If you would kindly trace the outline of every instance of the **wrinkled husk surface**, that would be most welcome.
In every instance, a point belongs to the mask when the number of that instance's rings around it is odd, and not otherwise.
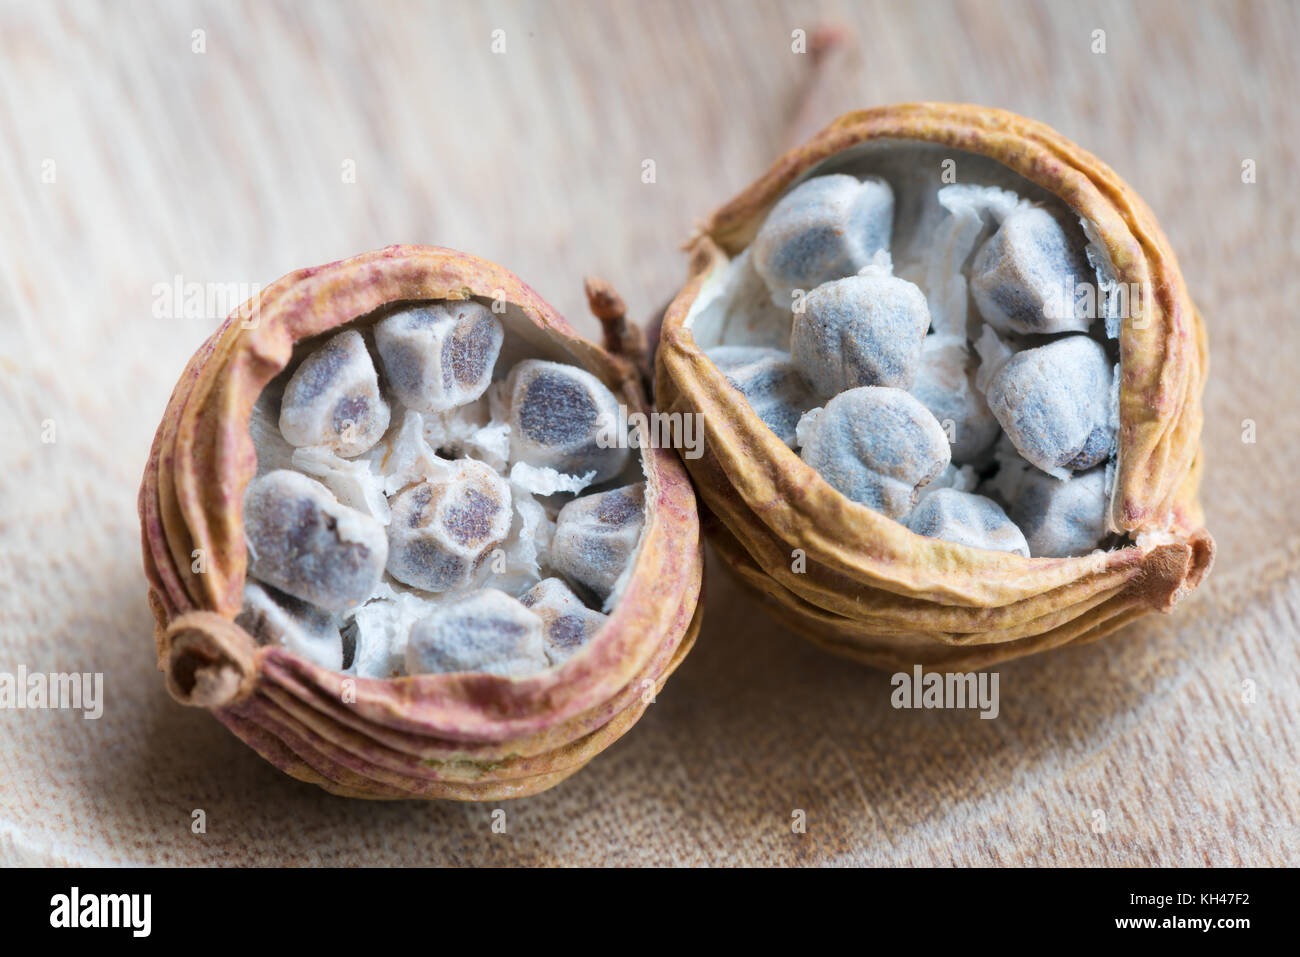
[[[288,364],[295,344],[400,301],[501,297],[530,323],[530,331],[602,379],[632,411],[646,408],[636,365],[587,341],[510,271],[462,253],[434,247],[396,246],[286,276],[234,313],[193,357],[174,391],[155,439],[139,496],[144,559],[154,617],[158,662],[174,698],[209,709],[238,736],[284,772],[338,794],[361,797],[493,800],[537,793],[571,775],[633,725],[692,645],[699,628],[702,554],[695,497],[686,473],[671,450],[646,450],[647,518],[633,573],[617,608],[583,653],[537,676],[516,679],[473,673],[416,676],[389,680],[345,677],[277,647],[258,645],[234,620],[241,608],[246,558],[241,516],[243,491],[257,469],[248,423],[253,404],[267,383]],[[204,571],[194,572],[200,549]]]
[[[1148,611],[1168,611],[1203,579],[1213,562],[1214,547],[1199,506],[1201,400],[1208,360],[1205,331],[1165,237],[1144,202],[1105,165],[1044,125],[1004,111],[967,105],[910,104],[849,113],[782,158],[762,177],[704,222],[690,243],[689,280],[665,312],[656,360],[656,402],[661,411],[703,413],[704,456],[687,462],[705,510],[705,530],[725,564],[760,593],[776,618],[830,650],[881,668],[980,668],[1033,652],[1101,637]],[[685,320],[708,275],[750,243],[768,210],[789,186],[818,164],[856,145],[877,139],[926,142],[989,157],[1050,192],[1097,227],[1121,283],[1140,283],[1150,293],[1142,323],[1123,322],[1121,336],[1120,452],[1108,524],[1133,540],[1123,548],[1071,558],[1023,558],[927,538],[837,492],[770,431],[705,356]]]

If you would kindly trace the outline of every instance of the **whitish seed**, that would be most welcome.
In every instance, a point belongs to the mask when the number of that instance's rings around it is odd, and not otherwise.
[[[1114,369],[1101,344],[1086,336],[1073,335],[1011,355],[987,383],[986,397],[991,410],[1021,455],[1033,465],[1061,479],[1072,471],[1083,471],[1105,461],[1115,448],[1117,431],[1113,401]]]
[[[1012,212],[978,251],[971,266],[970,290],[984,320],[1002,332],[1037,333],[1086,332],[1092,320],[1076,301],[1076,285],[1095,282],[1095,274],[1088,263],[1081,229],[1072,237],[1050,213],[1040,207],[1025,207]]]
[[[548,667],[541,619],[516,599],[498,590],[489,588],[439,606],[433,613],[413,627],[406,649],[407,674],[466,672],[482,672],[509,677],[529,676]]]
[[[429,592],[443,592],[465,586],[494,549],[501,545],[509,533],[512,516],[510,487],[492,468],[469,458],[451,462],[445,476],[407,489],[392,501],[392,519],[388,528],[389,542],[387,572],[400,582]]]
[[[795,288],[807,292],[827,281],[853,275],[870,262],[875,253],[888,247],[892,230],[894,198],[892,189],[884,180],[873,178],[862,180],[841,173],[809,179],[788,192],[771,210],[752,244],[754,266],[770,288],[775,305],[790,309]]]
[[[949,440],[934,417],[915,397],[899,389],[867,386],[846,391],[834,397],[823,409],[813,410],[800,422],[799,433],[803,443],[801,457],[831,485],[847,497],[896,519],[908,513],[917,501],[919,490],[938,476],[950,464]]]
[[[794,362],[817,394],[828,397],[859,386],[911,387],[917,371],[930,318],[924,295],[913,283],[890,275],[885,266],[868,266],[863,274],[821,284],[807,296],[802,309],[794,312],[791,336],[791,350]]]
[[[383,365],[386,380],[394,395],[408,408],[427,413],[447,411],[478,399],[491,384],[493,371],[504,337],[503,325],[488,308],[469,299],[414,306],[393,313],[374,325],[375,342]]]
[[[356,456],[367,450],[383,435],[389,424],[390,410],[380,391],[377,375],[361,334],[355,330],[347,330],[334,336],[309,355],[294,372],[285,388],[280,410],[279,427],[286,441],[297,447],[324,445],[343,457]]]
[[[1055,478],[1023,462],[1002,461],[999,472],[980,489],[1005,504],[1009,517],[1022,529],[1032,557],[1065,557],[1086,554],[1097,546],[1107,531],[1106,518],[1108,501],[1105,466],[1075,474],[1064,480]]]
[[[990,410],[984,395],[975,386],[972,357],[964,339],[956,336],[933,335],[925,338],[917,377],[910,391],[926,406],[940,423],[950,440],[952,461],[957,464],[983,464],[988,458],[999,434],[999,423]]]
[[[274,644],[325,668],[337,670],[343,667],[342,642],[340,634],[341,619],[325,610],[249,579],[245,584],[243,607],[235,622],[262,644]]]
[[[615,433],[619,407],[614,394],[593,375],[581,369],[561,363],[530,359],[521,362],[512,369],[508,381],[511,462],[522,461],[537,467],[548,467],[567,474],[581,475],[594,470],[593,482],[601,482],[616,475],[627,465],[629,449],[621,446]]]
[[[519,598],[522,604],[534,612],[543,622],[544,638],[548,660],[553,665],[561,664],[584,646],[607,620],[607,616],[586,607],[583,603],[560,578],[545,578]]]
[[[983,496],[945,487],[925,496],[913,511],[906,517],[904,524],[915,533],[971,547],[1010,552],[1026,557],[1031,555],[1024,535],[996,502]]]
[[[729,383],[741,392],[760,419],[787,445],[794,448],[796,440],[795,429],[802,415],[816,404],[807,383],[794,365],[789,354],[777,349],[752,346],[719,346],[708,351],[707,355],[724,375]]]
[[[382,576],[389,549],[383,525],[372,517],[340,504],[324,485],[294,471],[276,470],[249,482],[244,501],[244,529],[250,556],[250,575],[290,595],[333,612],[342,612],[366,600]]]
[[[550,562],[570,583],[583,586],[602,601],[610,597],[618,580],[628,566],[639,539],[644,519],[644,482],[586,496],[568,503],[560,510],[551,544]]]

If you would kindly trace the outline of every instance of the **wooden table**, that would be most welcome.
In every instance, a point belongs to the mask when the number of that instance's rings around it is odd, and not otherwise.
[[[105,712],[96,722],[69,711],[0,712],[0,863],[1226,864],[1297,863],[1300,559],[1296,371],[1300,358],[1300,192],[1296,188],[1298,8],[1289,2],[585,3],[540,4],[168,3],[5,3],[0,19],[0,670],[104,672]],[[1001,667],[1001,716],[892,710],[888,676],[833,660],[760,618],[750,599],[711,565],[706,624],[697,648],[636,729],[554,792],[507,805],[508,833],[491,833],[491,806],[344,801],[278,774],[203,713],[173,704],[155,670],[134,497],[154,428],[182,364],[225,312],[221,304],[169,302],[177,283],[266,285],[287,271],[398,241],[450,245],[508,265],[585,330],[582,275],[608,278],[643,317],[673,294],[686,269],[678,246],[696,221],[767,167],[795,126],[813,129],[843,109],[920,98],[996,104],[1045,121],[1108,160],[1156,209],[1209,323],[1214,367],[1206,396],[1206,512],[1221,551],[1210,582],[1172,617],[1149,618],[1102,642]],[[810,57],[791,52],[791,32],[835,21],[854,31],[853,50],[797,120],[811,74]],[[193,810],[206,811],[207,833],[191,833]],[[791,833],[797,809],[807,812],[807,833]]]

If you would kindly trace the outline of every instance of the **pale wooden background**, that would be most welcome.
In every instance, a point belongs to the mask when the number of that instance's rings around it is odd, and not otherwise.
[[[108,710],[97,723],[66,712],[0,712],[0,863],[150,863],[1177,864],[1298,863],[1300,557],[1296,377],[1300,291],[1296,4],[1286,2],[554,3],[5,3],[0,26],[0,669],[104,671]],[[508,834],[492,835],[489,806],[347,802],[281,776],[204,714],[173,705],[154,669],[134,501],[150,438],[182,363],[221,317],[155,318],[155,283],[269,283],[287,271],[398,241],[449,244],[508,265],[583,328],[582,274],[613,280],[643,317],[673,292],[685,269],[677,246],[694,222],[767,167],[784,140],[810,74],[809,59],[790,52],[791,30],[842,20],[857,33],[856,55],[812,111],[817,126],[841,109],[915,99],[967,100],[1005,107],[1046,121],[1107,159],[1157,210],[1210,325],[1214,364],[1207,397],[1205,502],[1221,556],[1208,586],[1174,616],[1147,620],[1102,643],[1002,667],[1000,719],[891,710],[888,677],[833,660],[766,622],[719,573],[710,579],[706,627],[696,650],[639,726],[583,772],[546,796],[508,804]],[[791,834],[792,810],[808,812],[808,833]],[[207,811],[207,834],[190,833],[194,808]],[[1258,183],[1242,183],[1242,160],[1257,162]],[[489,52],[494,29],[505,30],[506,54]],[[1094,29],[1106,30],[1106,53],[1090,52]],[[657,183],[641,183],[644,159],[656,161]],[[1257,442],[1242,442],[1243,419],[1256,422]]]

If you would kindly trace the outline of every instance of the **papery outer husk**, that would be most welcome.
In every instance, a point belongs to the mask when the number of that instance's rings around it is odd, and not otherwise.
[[[724,561],[742,580],[765,595],[777,618],[828,649],[878,667],[980,668],[1042,649],[1098,638],[1150,610],[1168,611],[1205,577],[1215,553],[1199,507],[1201,400],[1208,360],[1205,331],[1166,239],[1145,203],[1104,164],[1044,125],[1004,111],[968,105],[920,103],[849,113],[777,161],[768,172],[704,222],[690,242],[688,281],[666,310],[656,357],[656,400],[661,412],[703,413],[704,455],[686,462],[710,518],[705,528]],[[927,538],[837,492],[768,429],[696,344],[685,320],[709,273],[751,242],[770,207],[799,177],[830,156],[871,139],[922,141],[985,155],[1051,192],[1097,227],[1122,283],[1136,282],[1150,292],[1142,322],[1124,321],[1121,332],[1120,453],[1108,524],[1134,541],[1122,548],[1064,559],[1026,558]]]
[[[631,412],[648,410],[635,364],[582,338],[528,286],[501,266],[456,251],[434,247],[395,246],[283,277],[236,311],[194,355],[178,382],[154,441],[139,496],[143,548],[159,667],[178,701],[210,708],[227,727],[280,769],[339,794],[361,797],[492,800],[538,793],[576,771],[633,725],[699,633],[703,560],[695,495],[684,468],[671,449],[644,449],[647,518],[632,574],[619,604],[587,647],[564,664],[535,676],[514,679],[475,673],[416,676],[389,680],[345,677],[277,647],[260,646],[233,621],[241,609],[246,560],[242,523],[242,492],[257,470],[248,422],[260,391],[288,364],[296,342],[328,331],[394,302],[479,297],[506,301],[611,388]]]

